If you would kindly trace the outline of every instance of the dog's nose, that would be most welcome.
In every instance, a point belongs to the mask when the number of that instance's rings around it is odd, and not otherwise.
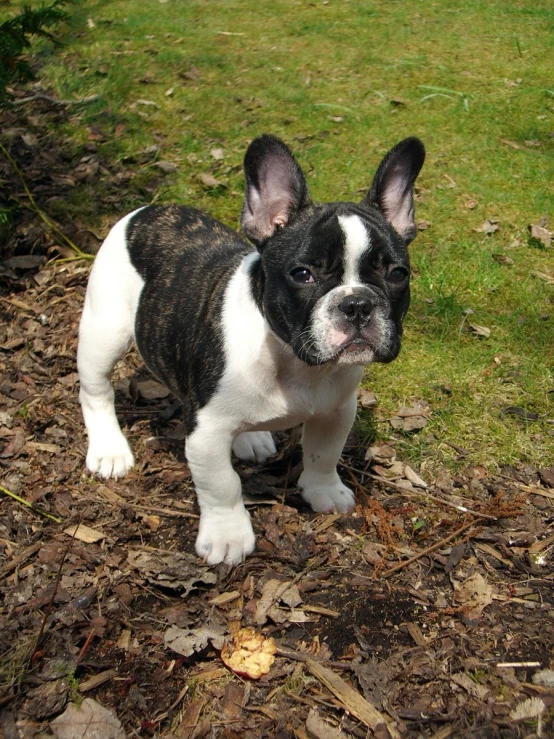
[[[339,309],[347,318],[350,322],[360,324],[366,322],[372,310],[373,306],[371,300],[366,296],[353,294],[345,297],[343,299],[339,304]]]

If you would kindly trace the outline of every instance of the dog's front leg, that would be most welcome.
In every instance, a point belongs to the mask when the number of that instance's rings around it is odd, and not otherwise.
[[[213,424],[201,423],[186,440],[186,455],[195,486],[200,512],[199,530],[196,542],[196,553],[211,565],[223,562],[232,566],[241,562],[255,549],[255,538],[249,514],[246,510],[242,499],[241,484],[238,474],[233,470],[231,462],[231,449],[234,435],[222,429],[223,424],[214,428]]]
[[[311,506],[314,511],[327,513],[336,512],[343,513],[351,511],[355,504],[354,493],[341,482],[337,470],[337,465],[356,415],[356,397],[354,393],[344,405],[327,415],[314,417],[304,424],[302,443],[303,448],[304,470],[299,479],[298,486],[302,491],[302,496]]]

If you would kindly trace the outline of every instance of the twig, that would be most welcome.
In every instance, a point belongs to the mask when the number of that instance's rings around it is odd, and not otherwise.
[[[469,513],[480,518],[496,521],[497,517],[482,513],[466,507],[454,503],[432,494],[426,490],[408,489],[394,482],[373,474],[368,471],[359,470],[341,462],[340,465],[348,470],[365,475],[371,479],[381,483],[386,486],[407,495],[415,495],[427,498],[434,501],[457,510],[464,513]]]
[[[37,100],[44,100],[53,104],[62,106],[66,106],[88,104],[101,98],[100,94],[94,94],[80,99],[72,100],[65,100],[59,99],[41,92],[39,92],[34,95],[28,97],[11,100],[12,105],[19,105],[31,103]]]
[[[79,259],[90,260],[94,260],[94,255],[88,254],[84,252],[56,226],[44,212],[40,209],[33,196],[19,167],[4,145],[0,142],[0,149],[4,154],[17,174],[22,184],[26,194],[31,204],[31,208],[50,229],[62,239],[65,243],[75,254]]]
[[[54,515],[47,512],[41,508],[31,503],[25,499],[10,491],[2,486],[0,486],[0,492],[1,492],[17,501],[30,509],[34,512],[43,516],[57,523],[61,523],[61,519]]]
[[[407,566],[439,548],[443,546],[476,523],[474,519],[464,524],[452,534],[427,548],[410,558],[397,564],[383,572],[378,574],[382,577],[387,577],[397,571]],[[478,527],[465,538],[468,539],[475,535],[479,531]]]
[[[318,680],[324,684],[339,701],[344,709],[373,730],[377,734],[394,739],[400,739],[400,734],[395,723],[389,720],[361,695],[331,670],[318,663],[312,659],[308,659],[306,663],[308,669]]]

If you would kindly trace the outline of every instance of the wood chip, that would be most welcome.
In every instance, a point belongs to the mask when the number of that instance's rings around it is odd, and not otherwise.
[[[327,616],[334,618],[340,618],[340,613],[336,611],[322,606],[314,605],[303,605],[302,608],[305,611]]]
[[[116,669],[109,669],[95,675],[79,684],[79,691],[82,693],[90,691],[107,682],[118,675]]]
[[[408,631],[410,635],[414,641],[418,646],[427,646],[427,641],[420,628],[418,625],[412,622],[408,622],[406,625]]]
[[[311,673],[325,685],[336,697],[344,709],[374,731],[379,727],[381,733],[385,727],[390,737],[394,739],[400,739],[400,734],[394,723],[382,714],[339,676],[331,670],[309,658],[307,658],[306,664]]]
[[[238,590],[230,591],[229,592],[223,593],[209,600],[209,604],[219,606],[232,602],[240,597],[240,593]]]
[[[491,546],[483,542],[476,542],[475,547],[480,550],[496,559],[509,568],[513,568],[513,562],[505,558],[495,549]]]
[[[90,544],[95,543],[105,538],[105,534],[91,528],[81,523],[81,524],[72,525],[64,529],[64,533],[82,542]]]

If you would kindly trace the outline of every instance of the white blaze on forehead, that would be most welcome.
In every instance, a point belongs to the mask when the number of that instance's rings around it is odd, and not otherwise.
[[[348,285],[356,285],[361,283],[359,268],[361,257],[370,247],[370,240],[368,232],[359,215],[350,215],[348,216],[338,216],[338,222],[345,236],[344,261],[344,273],[342,283]]]

